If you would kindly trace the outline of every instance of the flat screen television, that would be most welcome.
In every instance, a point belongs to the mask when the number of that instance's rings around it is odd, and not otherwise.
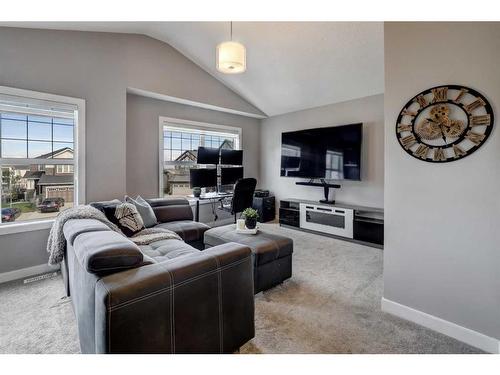
[[[215,165],[219,164],[219,148],[198,147],[197,156],[197,163],[200,164],[215,164]]]
[[[235,150],[221,149],[221,164],[226,165],[242,165],[243,157],[243,151],[241,150]]]
[[[348,125],[300,130],[298,131],[282,133],[281,160],[281,176],[289,177],[314,178],[337,180],[361,180],[361,156],[362,134],[362,123]]]

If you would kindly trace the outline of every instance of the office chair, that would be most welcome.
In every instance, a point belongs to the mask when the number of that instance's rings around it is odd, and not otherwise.
[[[236,223],[237,217],[237,213],[244,211],[247,208],[252,207],[253,203],[253,199],[256,185],[257,182],[255,178],[243,178],[236,181],[234,188],[231,204],[229,211],[234,215],[234,223]]]

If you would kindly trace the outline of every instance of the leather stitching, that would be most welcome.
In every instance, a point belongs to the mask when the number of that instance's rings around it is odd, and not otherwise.
[[[111,311],[112,313],[111,304],[111,293],[107,287],[104,281],[100,282],[105,290],[106,290],[107,294],[107,309],[108,325],[107,329],[108,333],[108,353],[112,352],[111,351]],[[94,338],[94,342],[95,344],[95,340]],[[95,336],[95,331],[94,334]]]
[[[141,296],[118,304],[110,307],[113,310],[117,310],[121,308],[149,298],[165,292],[170,291],[177,288],[198,280],[202,278],[213,274],[219,272],[219,268],[215,270],[212,270],[196,276],[187,279],[180,283],[163,288],[157,290],[147,294]],[[227,269],[238,265],[246,261],[250,257],[246,257],[242,259],[224,266],[220,268],[220,271]],[[169,272],[168,270],[165,271]]]
[[[220,338],[219,336],[220,353],[223,353],[223,319],[222,296],[222,290],[221,271],[222,271],[218,257],[215,255],[210,255],[215,261],[217,266],[218,288],[218,306],[219,328],[219,332]]]

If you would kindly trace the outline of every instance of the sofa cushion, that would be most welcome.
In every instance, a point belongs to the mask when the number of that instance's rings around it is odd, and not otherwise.
[[[106,206],[110,206],[114,205],[115,206],[122,203],[119,199],[115,199],[107,201],[102,201],[92,202],[88,204],[104,213],[104,207]]]
[[[91,273],[98,274],[110,273],[127,269],[139,267],[143,264],[143,255],[138,246],[122,235],[113,231],[99,231],[97,232],[89,232],[78,235],[74,241],[73,249],[78,260],[84,269]]]
[[[128,203],[122,203],[116,206],[112,205],[103,207],[106,217],[112,222],[117,225],[124,234],[128,237],[130,237],[144,229],[144,224],[142,218],[134,204]]]
[[[163,262],[182,257],[187,256],[196,255],[200,254],[200,251],[196,249],[182,241],[173,239],[157,241],[149,245],[143,245],[139,247],[145,256],[152,259],[156,262]]]
[[[89,232],[104,231],[110,231],[111,229],[105,224],[97,220],[91,219],[72,219],[67,221],[64,225],[63,230],[64,235],[69,245],[73,246],[75,240],[77,236],[83,233]]]
[[[193,212],[188,200],[184,198],[158,198],[154,199],[148,199],[146,200],[152,207],[158,222],[162,223],[167,222],[183,220],[193,220]]]
[[[192,242],[202,240],[205,232],[211,227],[203,223],[197,222],[190,220],[180,220],[178,221],[174,221],[163,223],[158,224],[156,227],[168,229],[173,231],[179,235],[184,241],[188,242]]]
[[[135,199],[125,195],[125,201],[134,205],[137,209],[142,218],[145,227],[148,228],[155,226],[158,222],[154,212],[150,204],[139,195]]]

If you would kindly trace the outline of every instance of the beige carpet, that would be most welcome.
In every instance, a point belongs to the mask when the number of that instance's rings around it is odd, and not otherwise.
[[[269,223],[263,228],[294,238],[293,278],[279,286],[256,296],[256,337],[241,349],[241,353],[476,353],[480,351],[448,337],[386,314],[380,311],[380,301],[382,294],[382,250],[279,227]],[[0,286],[0,353],[78,353],[79,349],[75,321],[70,302],[64,295],[62,280],[57,277],[25,285],[21,281]]]

